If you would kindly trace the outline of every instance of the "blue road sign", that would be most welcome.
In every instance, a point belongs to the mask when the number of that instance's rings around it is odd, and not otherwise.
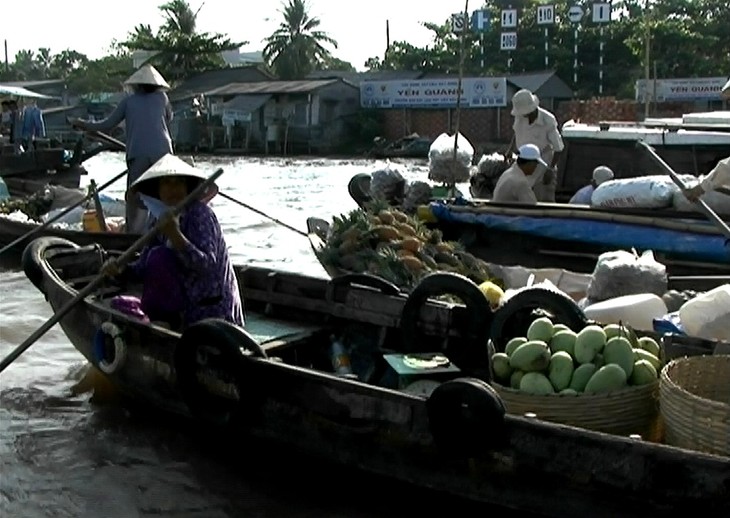
[[[471,22],[472,30],[476,32],[484,32],[489,30],[490,22],[490,12],[486,10],[477,10],[472,13]]]

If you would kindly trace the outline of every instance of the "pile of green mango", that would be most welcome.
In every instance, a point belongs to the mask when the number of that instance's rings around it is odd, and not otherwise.
[[[660,359],[660,347],[652,337],[637,337],[633,330],[617,324],[601,325],[591,324],[576,332],[561,324],[554,324],[548,317],[541,317],[534,320],[529,327],[525,337],[515,337],[508,342],[504,352],[492,354],[492,369],[496,383],[533,395],[559,394],[563,395],[596,394],[612,392],[631,386],[639,386],[656,382],[662,366]]]

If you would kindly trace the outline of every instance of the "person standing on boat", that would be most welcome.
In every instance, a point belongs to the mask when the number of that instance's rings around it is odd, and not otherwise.
[[[724,186],[730,186],[730,156],[719,161],[715,167],[710,171],[698,185],[684,191],[685,196],[691,201],[696,201],[706,192],[714,190]]]
[[[133,93],[123,98],[112,113],[104,120],[96,122],[74,119],[71,124],[84,130],[109,131],[124,121],[126,137],[127,184],[128,188],[153,164],[167,153],[173,153],[170,126],[173,116],[172,108],[165,90],[169,89],[169,85],[158,71],[147,63],[126,80],[124,84],[133,88]],[[126,219],[126,232],[141,233],[146,229],[148,211],[141,208],[137,198],[127,198]]]
[[[22,127],[22,140],[27,150],[34,148],[36,139],[46,137],[46,132],[45,123],[42,112],[34,100],[30,100],[25,106]]]
[[[0,104],[1,108],[0,121],[0,136],[4,135],[9,134],[10,130],[10,120],[11,116],[10,111],[10,102],[7,100],[3,100]]]
[[[594,169],[591,182],[577,191],[569,201],[570,204],[590,205],[593,192],[601,184],[614,178],[614,173],[608,166],[599,166]]]
[[[544,202],[555,202],[555,194],[557,182],[557,175],[555,170],[560,154],[564,148],[564,144],[558,128],[557,121],[554,115],[540,106],[538,97],[528,90],[522,89],[515,93],[512,99],[513,108],[511,113],[514,117],[513,129],[514,133],[507,156],[511,156],[515,149],[526,144],[534,144],[539,148],[543,161],[547,165],[541,165],[529,179],[538,200]]]
[[[205,318],[220,318],[240,326],[244,324],[243,307],[238,284],[221,227],[215,214],[207,203],[218,191],[214,185],[201,200],[196,200],[187,205],[176,219],[167,210],[177,205],[205,179],[206,175],[172,154],[166,154],[129,187],[132,194],[139,194],[154,215],[165,221],[160,233],[142,251],[139,258],[128,266],[124,274],[142,280],[143,288],[140,307],[151,320],[168,322],[173,328],[181,329]],[[103,272],[114,277],[120,273],[115,261],[111,260],[104,265]]]
[[[533,144],[524,144],[518,150],[516,162],[509,167],[499,178],[496,184],[492,200],[493,202],[508,203],[523,203],[534,204],[538,201],[531,185],[529,179],[540,166],[547,166],[541,155],[539,148]]]

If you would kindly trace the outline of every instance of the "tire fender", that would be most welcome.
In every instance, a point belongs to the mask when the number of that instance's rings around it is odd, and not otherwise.
[[[425,276],[410,294],[403,308],[400,321],[405,352],[434,352],[419,350],[419,336],[418,325],[421,308],[429,297],[447,294],[455,295],[461,299],[466,307],[466,315],[461,327],[462,336],[458,341],[452,340],[446,347],[445,353],[449,359],[465,373],[472,375],[488,382],[490,378],[488,343],[491,318],[491,311],[489,302],[476,284],[463,275],[447,272],[435,272]]]
[[[110,321],[107,321],[102,324],[95,334],[93,341],[93,352],[97,367],[106,374],[113,374],[119,370],[125,363],[127,354],[127,347],[123,337],[123,333],[117,325]]]
[[[437,447],[445,453],[468,457],[479,457],[504,445],[507,437],[505,418],[505,407],[499,395],[487,382],[473,378],[458,378],[439,385],[427,399],[426,406],[429,422],[429,427]]]
[[[564,293],[539,286],[533,286],[524,288],[513,294],[500,308],[495,311],[490,334],[496,352],[503,352],[507,342],[512,338],[525,335],[529,326],[536,317],[534,311],[539,309],[543,315],[549,316],[554,323],[563,323],[576,332],[586,326],[588,321],[582,310],[573,299]]]
[[[245,414],[252,399],[252,390],[248,387],[243,370],[247,356],[266,358],[266,353],[258,343],[242,328],[221,319],[212,318],[199,321],[189,327],[184,331],[174,352],[174,363],[177,387],[192,416],[219,425],[225,425]],[[238,401],[210,393],[198,380],[198,371],[204,366],[212,370],[225,382],[234,385],[239,397]]]

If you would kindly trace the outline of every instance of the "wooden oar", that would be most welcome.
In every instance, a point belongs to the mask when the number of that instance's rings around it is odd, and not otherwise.
[[[268,215],[261,211],[222,192],[218,192],[218,195],[250,210],[276,223],[301,235],[308,238],[308,234],[271,216]]]
[[[67,214],[93,197],[93,192],[90,192],[82,199],[76,203],[70,206],[49,220],[11,242],[0,249],[0,255],[13,247],[44,229]],[[120,179],[127,174],[128,170],[125,170],[97,188],[95,192],[99,192]]]
[[[55,314],[9,354],[0,363],[0,374],[39,338],[58,322],[77,304],[93,292],[106,279],[106,274],[101,272],[60,309]],[[132,259],[135,253],[147,244],[166,222],[166,218],[160,218],[152,229],[140,238],[116,260],[118,265],[124,265]],[[184,207],[192,201],[199,198],[212,183],[223,173],[223,169],[219,169],[203,182],[185,198],[182,202],[172,209],[173,216],[179,214]]]
[[[687,188],[680,178],[674,171],[656,152],[651,146],[642,141],[638,141],[636,144],[646,150],[651,158],[666,172],[677,186],[683,191]],[[702,199],[697,199],[695,202],[705,214],[721,231],[728,239],[726,243],[730,242],[730,228]]]

